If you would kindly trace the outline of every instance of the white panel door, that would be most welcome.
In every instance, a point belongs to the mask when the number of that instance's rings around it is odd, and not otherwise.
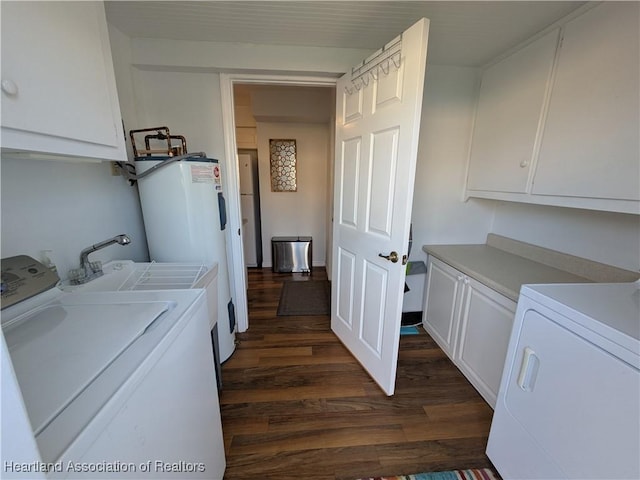
[[[337,86],[333,256],[335,263],[332,272],[332,329],[373,378],[388,395],[394,394],[405,271],[403,256],[407,254],[426,58],[429,20],[422,19],[367,60],[384,57],[401,43],[401,49],[359,80],[348,73],[339,80]],[[362,71],[368,68],[365,60]]]

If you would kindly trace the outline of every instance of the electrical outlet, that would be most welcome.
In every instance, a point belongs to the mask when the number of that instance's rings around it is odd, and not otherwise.
[[[117,163],[118,162],[110,162],[111,168],[111,175],[114,176],[120,176],[121,174],[120,168]]]

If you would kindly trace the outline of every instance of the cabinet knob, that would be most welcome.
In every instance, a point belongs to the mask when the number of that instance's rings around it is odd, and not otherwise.
[[[3,79],[1,82],[1,88],[4,93],[9,96],[16,96],[18,93],[18,87],[16,83],[11,80],[7,79]]]
[[[529,160],[522,160],[520,163],[520,167],[525,168],[529,165]]]

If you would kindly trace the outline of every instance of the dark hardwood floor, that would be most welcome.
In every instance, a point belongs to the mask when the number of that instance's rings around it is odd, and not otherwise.
[[[297,280],[326,279],[326,270],[315,267],[312,275],[292,274],[275,274],[266,269],[250,269],[248,290],[250,326],[248,331],[238,335],[239,344],[236,351],[222,367],[224,388],[220,399],[227,461],[225,480],[252,479],[280,479],[333,480],[492,466],[484,453],[492,414],[492,410],[428,335],[420,328],[421,334],[401,336],[395,396],[387,397],[369,377],[331,331],[329,316],[280,317],[276,315],[282,282],[293,277]]]

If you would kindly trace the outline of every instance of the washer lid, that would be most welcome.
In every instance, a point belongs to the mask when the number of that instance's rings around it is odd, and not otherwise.
[[[155,302],[125,302],[105,304],[72,305],[54,302],[21,317],[4,329],[5,337],[32,426],[37,435],[156,320],[164,313],[172,308],[172,302],[159,301]]]

